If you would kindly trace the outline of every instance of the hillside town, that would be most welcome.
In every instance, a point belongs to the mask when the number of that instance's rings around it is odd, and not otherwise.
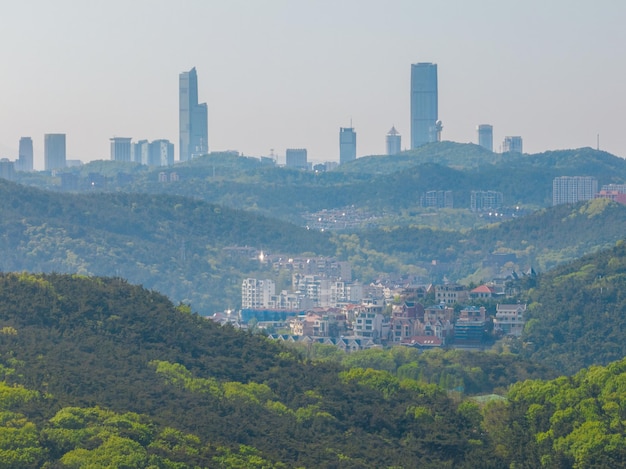
[[[499,337],[521,337],[525,322],[526,305],[515,303],[513,281],[520,277],[514,272],[472,288],[456,283],[423,283],[416,277],[381,278],[367,285],[353,279],[350,263],[327,257],[308,258],[266,254],[250,247],[230,249],[233,254],[256,258],[268,266],[276,277],[290,276],[291,282],[288,289],[278,289],[275,281],[269,278],[244,278],[241,287],[241,309],[224,311],[213,315],[211,319],[221,324],[229,324],[238,328],[264,330],[270,338],[279,341],[308,344],[316,343],[334,346],[347,352],[377,347],[400,345],[424,350],[445,347],[469,349],[486,349]],[[486,305],[495,305],[495,311],[487,311]]]

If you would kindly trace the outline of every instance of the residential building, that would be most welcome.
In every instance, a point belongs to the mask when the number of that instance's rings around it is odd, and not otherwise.
[[[600,190],[594,197],[597,198],[609,199],[618,203],[622,204],[626,204],[626,193],[616,190],[612,191],[608,190]]]
[[[553,179],[553,206],[565,203],[576,203],[580,201],[589,200],[593,199],[597,192],[598,183],[596,178],[588,176],[562,176]]]
[[[437,65],[432,63],[419,63],[411,65],[411,150],[425,144],[440,141],[440,136],[442,127],[441,123],[438,119],[438,90]]]
[[[121,137],[114,137],[110,139],[110,156],[111,160],[116,161],[127,162],[131,162],[131,138]]]
[[[466,302],[469,298],[469,291],[463,285],[452,283],[453,284],[437,285],[435,287],[435,301],[440,304],[442,303],[447,305]]]
[[[307,149],[286,149],[286,162],[285,166],[289,168],[301,169],[308,170],[307,153]]]
[[[386,155],[395,155],[401,153],[401,136],[393,125],[391,129],[387,134],[386,139]]]
[[[421,198],[420,202],[422,207],[445,208],[453,208],[453,192],[448,190],[446,191],[440,190],[442,191],[429,191],[424,194]]]
[[[254,278],[248,278],[243,280],[242,285],[242,309],[252,309],[269,307],[271,298],[275,293],[275,283],[271,280],[267,279],[263,280],[259,280]]]
[[[496,288],[486,285],[481,285],[470,291],[470,298],[475,299],[486,299],[494,297],[496,294]]]
[[[426,336],[437,337],[445,344],[451,337],[453,333],[454,309],[446,301],[441,303],[427,307],[424,311],[423,319],[416,329],[416,336]]]
[[[198,104],[198,88],[197,73],[195,67],[187,72],[182,72],[179,77],[179,161],[187,161],[197,156],[208,153],[208,126],[207,107],[206,103]]]
[[[340,130],[340,154],[339,163],[342,164],[352,161],[356,159],[356,133],[352,127],[346,128],[341,127]]]
[[[498,304],[496,310],[496,316],[494,320],[494,329],[505,335],[521,336],[525,325],[525,316],[527,305],[525,304]]]
[[[46,171],[61,169],[66,167],[66,134],[44,134],[44,166]]]
[[[376,342],[382,338],[387,338],[389,334],[389,319],[382,314],[384,307],[381,302],[364,300],[357,311],[353,325],[353,332],[356,337],[372,338]]]
[[[504,138],[502,152],[505,153],[509,152],[514,153],[523,153],[523,146],[522,137],[518,136],[507,136]]]
[[[486,312],[484,307],[471,306],[461,310],[460,312],[460,316],[457,320],[454,328],[455,342],[461,344],[474,345],[482,342],[486,326]]]
[[[494,191],[488,190],[490,191],[470,191],[470,208],[472,212],[483,211],[488,211],[499,210],[503,204],[503,196],[502,192]]]
[[[149,154],[149,140],[140,140],[137,142],[131,144],[131,160],[134,162],[146,165],[148,164]]]
[[[478,145],[490,151],[493,151],[493,126],[488,124],[482,124],[477,126],[478,141]]]
[[[31,137],[21,137],[19,143],[19,153],[17,167],[16,169],[20,171],[33,171],[34,167],[34,160],[33,143]]]

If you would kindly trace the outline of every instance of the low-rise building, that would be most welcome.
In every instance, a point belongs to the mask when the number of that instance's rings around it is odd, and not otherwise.
[[[494,329],[499,332],[505,335],[521,336],[525,324],[526,304],[498,304],[496,308],[496,316],[494,322]]]

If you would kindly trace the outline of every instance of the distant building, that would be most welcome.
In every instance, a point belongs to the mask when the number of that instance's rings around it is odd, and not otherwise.
[[[242,285],[242,309],[257,309],[267,307],[269,306],[272,298],[271,297],[275,295],[275,284],[271,279],[261,280],[253,278],[248,278],[243,280]]]
[[[21,171],[33,171],[34,167],[34,160],[33,143],[31,137],[21,137],[19,143],[19,153],[18,160],[17,169]]]
[[[307,149],[286,149],[286,167],[298,169],[308,169],[307,154]]]
[[[593,199],[597,192],[598,183],[596,178],[588,176],[562,176],[553,179],[553,205],[557,205],[567,203],[576,203],[580,201],[589,200]]]
[[[340,165],[356,159],[356,133],[352,127],[348,128],[340,128]]]
[[[504,138],[502,152],[505,153],[509,152],[514,153],[523,153],[523,144],[522,137],[518,136],[507,136]]]
[[[525,323],[526,304],[498,304],[496,310],[496,316],[494,322],[494,329],[506,335],[513,335],[518,337],[522,335]]]
[[[110,156],[112,161],[131,162],[131,138],[121,137],[114,137],[110,139]]]
[[[453,196],[452,191],[427,191],[421,198],[421,207],[446,208],[453,208]]]
[[[503,204],[503,196],[502,192],[494,191],[470,191],[470,208],[472,212],[483,211],[488,211],[499,210]]]
[[[622,204],[626,204],[626,185],[622,184],[609,184],[607,185],[603,185],[601,189],[595,196],[595,198],[602,198],[609,199]]]
[[[131,160],[137,163],[147,165],[149,157],[149,140],[142,140],[131,144]]]
[[[66,167],[66,134],[44,134],[44,156],[45,170],[49,171],[52,170],[61,169]]]
[[[15,163],[6,158],[2,158],[0,161],[0,178],[11,180],[15,180]]]
[[[387,134],[386,139],[386,155],[395,155],[401,153],[401,136],[393,125],[391,129]]]
[[[493,126],[488,124],[482,124],[477,126],[478,140],[478,145],[490,151],[493,151]]]
[[[435,299],[438,304],[444,304],[446,305],[466,302],[469,298],[469,290],[465,286],[458,284],[447,284],[443,285],[435,285]]]
[[[484,307],[470,306],[460,311],[460,315],[455,324],[454,330],[455,332],[455,341],[459,344],[476,345],[482,342],[486,326],[486,311]]]
[[[187,161],[197,156],[208,153],[208,126],[207,107],[206,103],[198,104],[198,92],[197,75],[195,67],[189,71],[181,73],[179,79],[179,161]]]
[[[148,156],[146,164],[149,166],[169,166],[174,164],[174,145],[166,139],[159,140],[156,140],[148,144]]]
[[[414,149],[425,144],[440,141],[440,136],[442,127],[440,121],[438,121],[438,90],[437,65],[432,63],[419,63],[411,65],[411,148]]]

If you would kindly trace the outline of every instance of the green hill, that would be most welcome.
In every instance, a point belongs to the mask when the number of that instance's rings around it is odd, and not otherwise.
[[[198,312],[211,313],[222,309],[239,298],[242,278],[262,268],[253,260],[231,258],[222,248],[229,246],[252,246],[262,249],[287,253],[303,253],[332,254],[334,250],[327,235],[254,214],[221,207],[197,200],[177,196],[115,193],[67,194],[40,191],[0,180],[0,195],[3,201],[0,211],[0,268],[5,271],[61,272],[121,277],[164,293],[176,301],[190,302]]]
[[[612,248],[580,259],[557,268],[538,277],[528,292],[529,318],[523,338],[525,344],[524,355],[568,373],[574,373],[583,367],[598,364],[603,365],[626,356],[626,301],[623,294],[626,289],[626,245],[621,241]]]
[[[317,467],[365,468],[398,467],[501,467],[487,440],[476,431],[475,422],[437,386],[397,378],[386,372],[361,369],[345,370],[334,364],[306,361],[262,337],[224,328],[172,305],[165,297],[115,279],[60,275],[2,274],[0,278],[0,383],[0,456],[6,467],[162,467],[166,468]]]

